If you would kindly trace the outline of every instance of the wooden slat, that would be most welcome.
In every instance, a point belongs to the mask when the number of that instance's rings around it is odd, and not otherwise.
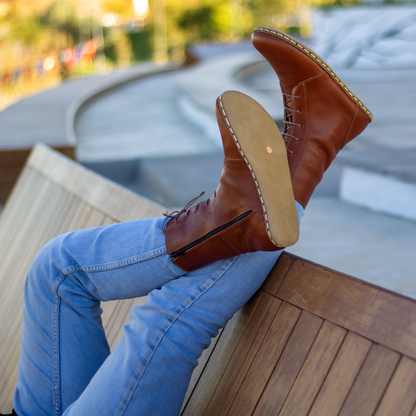
[[[277,292],[287,273],[293,262],[293,258],[289,256],[282,253],[269,275],[263,284],[261,290],[274,296]]]
[[[346,334],[345,330],[327,321],[325,321],[297,378],[280,414],[282,416],[306,416],[310,409],[343,341]]]
[[[6,275],[13,276],[13,279],[9,279],[6,291],[9,295],[2,300],[0,315],[1,322],[0,331],[6,334],[13,334],[17,331],[10,330],[11,326],[18,321],[16,317],[21,311],[23,304],[23,289],[27,272],[34,256],[43,244],[45,235],[51,227],[47,217],[36,222],[34,229],[33,237],[29,240],[22,242],[18,250],[14,255],[14,261],[11,262],[9,268],[5,271]],[[49,199],[49,203],[44,212],[48,214],[57,213],[56,209],[60,204],[63,191],[55,192]],[[0,355],[7,361],[6,357],[8,352],[12,347],[4,342],[0,347]]]
[[[55,189],[54,185],[48,187],[48,183],[44,181],[39,181],[36,189],[39,193],[39,198],[29,202],[21,213],[20,225],[18,230],[14,230],[14,233],[10,237],[7,249],[7,255],[0,263],[0,274],[1,278],[0,285],[0,317],[3,316],[5,310],[9,307],[11,300],[10,294],[14,294],[16,285],[19,283],[19,276],[21,276],[17,270],[28,260],[31,262],[32,258],[29,258],[26,247],[31,245],[32,238],[36,238],[35,231],[38,225],[39,220],[45,209],[44,203],[52,198],[57,202],[53,195]]]
[[[299,317],[301,310],[285,302],[283,302],[258,352],[228,413],[223,412],[221,408],[221,414],[223,414],[239,416],[252,413],[278,361]]]
[[[409,416],[416,402],[416,362],[408,357],[403,356],[400,361],[398,366],[378,408],[375,416],[390,416],[394,415]]]
[[[101,302],[101,307],[103,311],[101,316],[103,328],[105,329],[108,328],[109,323],[111,319],[117,308],[118,302],[120,301],[116,300],[112,300],[114,301]]]
[[[92,209],[92,211],[84,227],[83,226],[84,229],[97,227],[102,225],[103,222],[105,218],[105,215],[101,212],[95,209]]]
[[[277,296],[282,299],[360,335],[416,359],[416,302],[412,300],[327,268],[307,262],[302,259],[297,259],[293,264],[278,291]]]
[[[23,261],[15,261],[12,265],[14,274],[16,278],[12,280],[13,286],[9,285],[8,292],[12,294],[0,306],[2,319],[6,323],[1,326],[6,332],[8,329],[9,322],[13,322],[17,318],[11,319],[13,309],[8,305],[20,305],[20,310],[23,303],[23,289],[25,278],[31,263],[38,252],[49,239],[50,241],[52,229],[55,228],[52,220],[54,216],[60,216],[60,212],[56,209],[63,200],[64,191],[60,189],[56,190],[54,184],[48,184],[54,192],[52,192],[49,202],[43,210],[44,215],[37,221],[31,222],[31,226],[35,226],[32,238],[25,241],[21,244],[20,250],[25,253]],[[16,257],[20,259],[19,251]]]
[[[314,315],[307,312],[303,311],[295,328],[275,369],[267,385],[255,410],[254,416],[278,415],[285,401],[318,333],[322,325],[323,321]]]
[[[226,365],[232,357],[248,324],[255,315],[258,308],[262,308],[266,306],[266,312],[272,305],[273,298],[262,293],[256,293],[251,299],[241,310],[236,313],[223,330],[220,338],[204,370],[194,388],[192,394],[188,394],[190,398],[183,409],[182,416],[198,416],[203,414],[217,386],[223,375]]]
[[[19,329],[21,322],[17,318],[22,313],[23,299],[23,291],[26,275],[31,263],[30,259],[22,258],[20,250],[15,256],[15,260],[10,266],[6,273],[15,277],[9,280],[9,284],[7,287],[7,292],[9,295],[2,303],[2,309],[0,317],[1,322],[0,329],[1,333],[8,334],[7,341],[0,346],[0,354],[7,363],[8,354],[15,348],[10,343],[12,339],[19,343],[18,335],[12,335],[20,332],[13,329],[13,325],[19,325]],[[50,227],[50,223],[43,221],[39,221],[35,230],[35,234],[30,243],[26,242],[22,243],[21,251],[29,257],[34,256],[44,235]],[[59,198],[60,194],[56,193],[53,199],[50,199],[50,203],[49,207],[52,212],[59,204]]]
[[[95,207],[112,218],[121,221],[125,221],[160,216],[167,210],[159,205],[147,199],[114,184],[110,181],[94,173],[63,156],[59,153],[51,150],[45,145],[40,144],[36,145],[27,162],[30,167],[45,176],[52,182],[65,189],[69,192],[77,196],[91,206]]]
[[[139,298],[135,298],[130,301],[131,300],[121,300],[118,302],[125,303],[126,303],[127,307],[123,322],[122,322],[117,331],[114,331],[114,337],[112,337],[112,341],[109,345],[111,350],[115,347],[123,335],[123,326],[125,326],[130,320],[130,314],[133,308],[138,305],[145,303],[147,299],[147,297],[141,297]]]
[[[33,193],[39,192],[43,187],[37,183],[40,177],[37,173],[27,171],[26,181],[22,183],[20,192],[14,194],[14,200],[16,204],[15,209],[11,210],[9,209],[10,205],[7,205],[1,215],[0,220],[0,268],[5,258],[7,258],[10,254],[9,252],[10,246],[17,237],[18,231],[24,227],[25,217],[25,211],[29,205],[29,202]]]
[[[17,314],[11,319],[7,319],[7,321],[13,322],[15,326],[13,330],[6,327],[6,331],[15,335],[9,339],[9,344],[5,354],[0,348],[0,353],[9,363],[8,368],[2,373],[2,381],[6,384],[0,390],[2,392],[0,396],[0,403],[4,395],[5,400],[12,394],[16,384],[18,356],[15,352],[20,346],[20,335],[23,318],[22,306],[23,302],[23,293],[24,277],[20,281],[20,287],[16,288],[15,295],[14,304],[20,305]],[[40,241],[32,239],[27,254],[28,259],[24,267],[29,268],[31,260],[40,248],[48,241],[56,235],[53,235],[57,228],[53,217],[58,217],[62,219],[62,212],[65,212],[64,205],[72,198],[69,194],[58,188],[52,195],[59,204],[63,205],[60,210],[51,200],[47,203],[42,220],[37,223],[37,235],[42,237]],[[76,221],[72,221],[72,225],[77,228],[81,228],[85,226],[92,211],[92,209],[84,204],[80,204],[84,209],[77,209],[78,216]],[[93,226],[95,221],[101,222],[103,218],[100,216],[94,216],[89,225]],[[8,357],[8,352],[13,352],[14,360]],[[49,186],[55,188],[54,184],[49,183]],[[46,232],[41,231],[46,225]],[[25,272],[22,276],[26,275],[27,269]]]
[[[63,232],[70,232],[78,230],[83,229],[87,222],[93,210],[93,208],[83,202],[81,202],[79,206],[77,211],[72,218],[68,226],[68,229]]]
[[[43,211],[44,217],[35,222],[35,228],[33,237],[29,240],[23,242],[21,249],[25,255],[22,260],[18,257],[20,261],[16,261],[12,266],[15,266],[14,273],[15,279],[13,279],[14,287],[10,288],[10,296],[6,303],[7,308],[1,319],[2,319],[1,329],[7,336],[7,342],[0,346],[0,354],[7,365],[1,372],[0,403],[7,399],[15,386],[15,381],[17,373],[17,368],[18,356],[15,351],[20,348],[20,334],[22,326],[23,316],[23,289],[26,275],[30,265],[31,261],[39,249],[49,240],[51,231],[53,230],[53,218],[60,215],[58,207],[66,201],[63,197],[64,191],[60,190],[56,190],[51,195],[47,204]],[[51,188],[55,188],[54,184],[50,184]]]
[[[118,302],[116,310],[108,324],[106,332],[108,342],[110,346],[114,346],[117,335],[119,330],[129,313],[133,305],[134,299],[126,299],[128,300]]]
[[[3,368],[1,380],[3,385],[1,389],[2,393],[0,397],[0,401],[7,400],[11,397],[16,384],[16,378],[17,362],[20,355],[15,352],[20,349],[20,335],[22,322],[21,309],[21,305],[23,301],[23,294],[24,274],[20,280],[19,285],[14,291],[15,295],[13,298],[14,303],[20,306],[18,313],[13,320],[8,318],[7,322],[13,322],[15,327],[12,331],[7,325],[4,329],[9,333],[15,334],[14,336],[8,339],[8,343],[4,345],[6,349],[6,354],[2,357],[8,362],[7,368]],[[63,214],[73,200],[73,196],[56,187],[57,186],[47,181],[49,187],[54,188],[51,195],[55,202],[49,201],[45,204],[45,199],[42,203],[47,207],[42,210],[43,220],[49,230],[31,257],[30,250],[27,250],[24,245],[19,247],[25,251],[29,263],[36,253],[48,240],[56,235],[56,231],[62,227]],[[77,205],[77,211],[78,215],[73,216],[70,227],[77,228],[84,226],[97,226],[101,224],[104,218],[101,212],[95,211],[81,203]],[[28,244],[32,247],[36,247],[36,239],[27,239]],[[34,221],[37,227],[38,235],[43,235],[39,229],[39,222]],[[56,216],[60,217],[60,223],[56,224],[54,218]],[[7,353],[13,353],[11,357]],[[11,308],[7,309],[12,312]],[[23,273],[16,273],[21,275]]]
[[[115,223],[115,221],[111,218],[107,216],[106,216],[104,220],[102,225],[110,225]]]
[[[67,215],[63,220],[59,226],[57,230],[58,235],[60,235],[70,231],[72,227],[71,228],[71,223],[73,222],[75,217],[79,218],[79,215],[82,215],[82,211],[85,206],[85,204],[79,199],[75,196],[74,195],[71,205],[68,210]]]
[[[65,192],[64,196],[62,199],[61,205],[58,209],[57,215],[50,220],[51,227],[51,233],[49,237],[50,240],[62,234],[61,231],[62,225],[67,221],[70,214],[73,206],[76,200],[76,198],[71,194]]]
[[[373,344],[346,400],[339,415],[342,416],[369,416],[373,415],[379,402],[394,371],[400,358],[399,354],[385,347],[378,344]]]
[[[209,347],[204,350],[198,360],[198,363],[192,374],[185,397],[183,401],[181,410],[180,415],[183,412],[190,398],[195,387],[199,380],[215,349],[215,348],[221,337],[224,329],[220,329],[216,337],[211,340]]]
[[[224,364],[225,370],[218,384],[207,408],[203,414],[208,415],[217,414],[220,408],[222,414],[227,412],[240,387],[244,380],[244,378],[261,345],[280,306],[281,302],[267,295],[263,295],[262,300],[244,331],[236,348],[229,362]]]
[[[13,402],[14,392],[16,388],[18,376],[18,364],[20,357],[21,346],[19,342],[13,350],[13,354],[11,358],[10,365],[12,371],[9,370],[8,374],[1,375],[3,376],[1,377],[6,379],[6,382],[0,391],[0,402],[2,407],[11,409],[13,406]]]
[[[365,359],[372,344],[371,341],[361,337],[356,334],[349,332],[322,387],[308,416],[334,416],[338,415],[343,404],[360,369]]]
[[[17,251],[13,255],[7,269],[5,271],[5,276],[13,276],[13,279],[7,279],[7,283],[4,296],[7,296],[1,301],[0,310],[0,315],[2,323],[1,329],[8,332],[9,324],[15,320],[13,317],[13,309],[23,305],[23,289],[26,275],[33,260],[37,253],[50,238],[51,229],[53,225],[53,218],[60,214],[56,209],[62,202],[62,198],[64,191],[60,190],[52,193],[47,206],[43,211],[46,216],[30,223],[30,233],[28,229],[28,238],[21,241]]]

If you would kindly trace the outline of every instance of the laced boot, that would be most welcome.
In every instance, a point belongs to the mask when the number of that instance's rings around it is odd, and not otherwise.
[[[295,199],[305,207],[324,173],[338,153],[345,145],[359,135],[373,119],[372,114],[364,105],[348,88],[325,62],[311,50],[290,36],[273,29],[259,27],[254,29],[252,40],[253,45],[266,59],[271,65],[279,78],[282,91],[285,111],[284,116],[285,129],[282,133],[286,143],[288,160]]]
[[[199,197],[195,198],[180,211],[167,215],[163,227],[165,233],[167,251],[175,264],[186,271],[191,271],[205,266],[215,261],[235,256],[241,253],[259,251],[275,251],[293,244],[297,241],[299,230],[297,215],[287,161],[285,145],[277,126],[268,114],[256,101],[241,93],[234,91],[228,91],[218,98],[216,104],[216,115],[222,138],[225,158],[220,183],[213,195],[208,199],[192,207],[191,206]]]

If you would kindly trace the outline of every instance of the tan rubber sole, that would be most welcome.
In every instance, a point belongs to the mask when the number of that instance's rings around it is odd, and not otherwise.
[[[239,151],[246,163],[252,175],[257,190],[264,214],[266,229],[270,240],[276,247],[287,247],[297,242],[299,235],[299,225],[288,164],[285,143],[275,122],[263,108],[254,100],[246,95],[236,91],[227,91],[219,97],[219,105],[225,121]]]
[[[265,33],[276,37],[292,45],[298,49],[306,55],[326,71],[334,80],[344,91],[350,99],[358,105],[365,113],[369,117],[370,121],[373,121],[373,116],[369,109],[365,106],[362,102],[341,80],[335,73],[328,64],[313,51],[295,39],[288,35],[284,33],[274,29],[263,27],[256,27],[253,32]]]

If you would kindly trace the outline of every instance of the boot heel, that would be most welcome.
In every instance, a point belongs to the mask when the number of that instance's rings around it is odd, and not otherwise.
[[[236,91],[226,91],[219,99],[220,110],[230,133],[241,156],[244,160],[251,174],[258,193],[264,216],[265,228],[270,241],[277,247],[286,247],[292,245],[299,239],[299,227],[296,208],[287,159],[287,153],[284,141],[276,124],[266,111],[254,99]]]

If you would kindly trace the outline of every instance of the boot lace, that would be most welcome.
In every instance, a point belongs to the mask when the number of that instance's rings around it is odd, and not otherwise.
[[[299,95],[293,95],[282,92],[284,104],[284,131],[281,132],[286,145],[286,150],[294,155],[293,151],[287,148],[287,145],[291,137],[292,138],[297,141],[301,140],[289,133],[291,126],[295,125],[296,126],[303,127],[303,125],[293,122],[293,113],[301,113],[303,110],[296,110],[288,106],[294,98],[299,98]]]
[[[162,215],[166,217],[162,225],[162,230],[165,235],[168,225],[171,220],[173,220],[173,223],[176,223],[180,216],[185,213],[185,218],[187,218],[189,213],[192,206],[201,196],[205,194],[204,190],[200,195],[194,198],[186,204],[184,208],[182,210],[178,211],[174,211],[170,214],[164,213]],[[199,203],[199,204],[195,206],[195,212],[197,211],[199,206],[202,202]],[[209,202],[209,198],[206,202],[205,200],[205,206],[207,206]],[[214,197],[216,197],[216,195],[217,191],[214,192]]]

